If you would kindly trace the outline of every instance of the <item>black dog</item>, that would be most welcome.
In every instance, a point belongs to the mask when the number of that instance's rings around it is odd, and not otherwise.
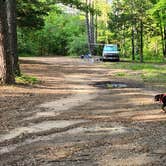
[[[162,103],[162,107],[161,107],[164,112],[166,113],[166,110],[164,109],[166,106],[166,94],[159,94],[157,95],[156,95],[154,99],[156,101],[160,101],[158,102]]]

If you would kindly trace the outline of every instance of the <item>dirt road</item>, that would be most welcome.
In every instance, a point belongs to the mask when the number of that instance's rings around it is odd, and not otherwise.
[[[153,97],[158,91],[151,91],[140,82],[132,80],[115,78],[117,70],[109,70],[100,63],[94,63],[77,59],[58,57],[60,58],[27,58],[21,60],[22,71],[27,74],[37,77],[41,82],[35,85],[20,85],[8,87],[0,87],[0,124],[0,166],[96,166],[120,166],[157,165],[162,166],[166,165],[166,115],[160,110],[160,106],[156,105],[153,101]]]

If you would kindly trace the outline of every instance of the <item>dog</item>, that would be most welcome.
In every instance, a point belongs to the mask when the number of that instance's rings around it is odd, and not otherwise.
[[[166,113],[166,108],[165,110],[166,104],[166,94],[159,94],[155,96],[154,99],[154,100],[159,102],[163,104],[162,105],[161,109]]]

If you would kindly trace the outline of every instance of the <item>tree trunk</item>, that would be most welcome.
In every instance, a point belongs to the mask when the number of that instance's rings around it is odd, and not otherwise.
[[[20,75],[20,71],[18,59],[17,50],[17,36],[16,19],[16,0],[6,0],[7,8],[7,18],[9,30],[9,45],[12,57],[13,57],[13,66],[14,74],[16,75]]]
[[[134,29],[134,25],[132,25],[132,61],[135,61],[135,46],[134,42],[135,40]]]
[[[95,42],[94,29],[94,16],[91,12],[90,17],[90,31],[91,39],[91,43],[94,44]]]
[[[92,54],[91,44],[91,40],[90,27],[89,14],[88,9],[85,14],[86,20],[87,34],[88,41],[89,53]],[[89,4],[88,0],[86,0],[86,4],[89,5]]]
[[[95,18],[95,43],[97,43],[98,38],[97,34],[98,36],[98,15],[96,13]]]
[[[94,13],[90,13],[90,32],[91,46],[91,50],[92,54],[94,54],[94,50],[95,36],[95,31],[94,18]],[[94,8],[94,4],[93,0],[90,0],[90,4],[91,8]]]
[[[142,64],[143,60],[143,22],[141,18],[140,25],[140,61]]]
[[[160,15],[160,20],[159,24],[160,28],[161,39],[162,43],[162,47],[163,57],[166,57],[165,54],[165,50],[164,37],[164,31],[162,25],[162,20]]]
[[[0,0],[0,83],[3,84],[13,84],[15,81],[13,72],[13,68],[12,57],[10,49],[8,46],[9,44],[8,27],[7,21],[6,6],[6,1],[2,0]]]
[[[164,28],[164,45],[163,54],[166,59],[166,25]]]

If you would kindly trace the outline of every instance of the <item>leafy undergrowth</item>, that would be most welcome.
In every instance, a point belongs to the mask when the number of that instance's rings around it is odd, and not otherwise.
[[[29,76],[27,75],[21,74],[21,76],[17,76],[16,79],[16,83],[21,84],[32,84],[30,85],[36,84],[40,82],[36,77]]]

